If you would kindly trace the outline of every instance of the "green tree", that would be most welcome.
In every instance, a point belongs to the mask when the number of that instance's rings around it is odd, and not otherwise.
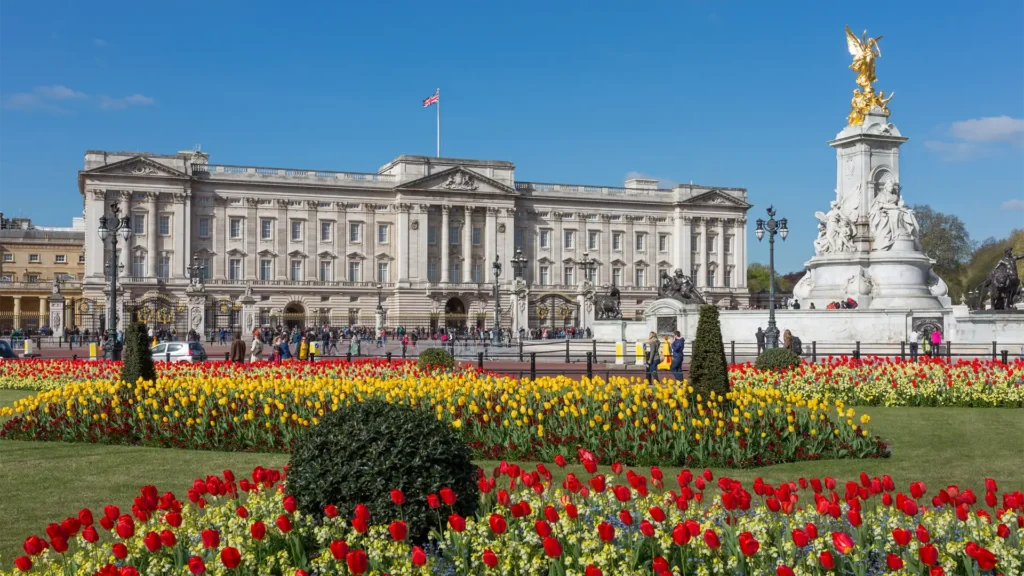
[[[760,263],[753,263],[748,266],[747,273],[747,279],[748,289],[750,293],[757,293],[763,291],[767,291],[769,287],[770,276],[768,267]]]
[[[123,354],[123,365],[120,379],[125,382],[134,384],[140,377],[146,381],[155,381],[156,375],[150,345],[147,333],[147,326],[143,323],[129,322],[125,332]]]
[[[696,392],[706,399],[711,392],[724,396],[729,390],[728,370],[722,337],[718,309],[712,305],[705,305],[701,307],[693,349],[690,372],[692,384]]]
[[[923,252],[936,261],[934,267],[935,273],[946,281],[952,300],[957,303],[965,288],[963,279],[964,267],[975,252],[975,244],[971,239],[964,223],[958,216],[933,210],[929,205],[918,205],[913,208],[920,227],[920,239]]]
[[[969,261],[963,268],[960,283],[964,290],[969,291],[977,289],[995,267],[1006,248],[1012,248],[1015,254],[1024,253],[1024,229],[1014,229],[1007,238],[999,239],[990,237],[981,243],[972,255]],[[1024,261],[1017,261],[1018,273],[1024,276]],[[959,303],[959,296],[954,301]]]

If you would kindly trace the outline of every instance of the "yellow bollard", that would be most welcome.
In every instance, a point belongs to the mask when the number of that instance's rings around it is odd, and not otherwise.
[[[615,347],[615,351],[616,359],[615,364],[620,365],[624,364],[624,342],[616,342]]]
[[[641,341],[636,343],[635,353],[636,359],[635,364],[639,366],[644,366],[645,364],[644,345]]]
[[[27,357],[33,354],[34,349],[33,348],[33,341],[29,338],[25,338],[23,345],[23,354]]]
[[[89,348],[90,360],[96,360],[97,358],[97,348],[98,348],[96,343],[90,343]]]
[[[671,360],[670,345],[668,341],[668,337],[666,336],[662,344],[662,349],[661,354],[662,362],[656,367],[660,370],[668,370],[671,366]]]

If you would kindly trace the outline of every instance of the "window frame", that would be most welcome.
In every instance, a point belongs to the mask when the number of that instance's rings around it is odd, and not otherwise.
[[[302,220],[292,219],[289,225],[289,240],[292,242],[302,242],[304,238],[304,229]],[[298,234],[296,238],[296,230]]]
[[[333,282],[333,261],[329,259],[320,259],[318,267],[318,279],[322,282]]]
[[[274,220],[271,218],[260,218],[260,241],[273,241],[273,227]],[[266,225],[266,230],[263,229]]]
[[[385,245],[390,243],[390,225],[387,223],[377,223],[377,233],[376,240],[377,244]],[[381,239],[383,236],[383,240]]]
[[[164,237],[171,236],[173,228],[172,215],[170,214],[159,214],[158,217],[158,235]],[[165,233],[164,229],[164,225],[165,221],[167,225]]]
[[[41,255],[37,253],[33,254],[29,254],[29,257],[28,262],[31,263],[41,263]]]
[[[614,251],[622,251],[622,241],[624,233],[620,231],[613,231],[612,236],[611,249]]]
[[[362,222],[349,222],[349,229],[348,231],[349,243],[356,244],[360,244],[362,241]]]
[[[259,261],[259,272],[261,281],[268,281],[273,280],[274,273],[273,272],[273,260],[269,258],[261,258]],[[264,276],[264,271],[268,272]],[[266,264],[266,268],[264,268],[264,264]]]
[[[67,262],[67,258],[66,254],[55,254],[54,257],[54,263],[57,264],[66,264]]]
[[[294,282],[303,281],[303,265],[302,259],[294,258],[289,260],[289,281]]]
[[[244,279],[244,264],[242,258],[230,258],[228,262],[228,280],[233,281],[240,281]],[[235,266],[237,263],[237,275],[235,272]]]
[[[229,218],[229,232],[228,230],[229,239],[234,240],[244,240],[244,221],[242,217],[233,216]],[[237,223],[237,235],[235,228]]]
[[[333,240],[333,230],[334,222],[327,220],[321,220],[320,223],[319,238],[319,242],[324,243],[331,243]],[[326,231],[326,237],[324,236]]]

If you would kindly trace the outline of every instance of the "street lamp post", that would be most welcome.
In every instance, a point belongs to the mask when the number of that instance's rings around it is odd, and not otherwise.
[[[779,332],[775,319],[775,281],[774,258],[774,246],[776,233],[784,240],[788,237],[787,219],[783,218],[776,222],[774,217],[776,213],[772,205],[766,209],[769,216],[767,223],[762,219],[757,219],[755,233],[759,241],[764,237],[766,230],[769,236],[769,269],[770,275],[769,298],[769,319],[768,328],[765,333],[766,344],[768,348],[778,348]]]
[[[596,264],[596,259],[589,257],[589,253],[585,252],[582,259],[576,261],[577,265],[579,266],[583,274],[583,281],[592,281],[591,276],[591,272],[594,268]]]
[[[376,287],[377,291],[378,300],[376,309],[378,313],[383,313],[382,300],[382,292],[383,286],[381,283],[377,283]]]
[[[198,255],[193,255],[192,265],[187,266],[186,269],[190,283],[190,287],[200,288],[203,283],[203,278],[205,271],[205,265],[201,264]]]
[[[517,246],[514,257],[510,261],[513,267],[514,275],[515,278],[523,278],[523,272],[529,260],[524,256],[520,247]]]
[[[494,262],[492,264],[492,268],[494,276],[494,300],[495,306],[494,315],[494,325],[492,331],[492,341],[496,344],[500,343],[501,304],[500,299],[499,277],[501,273],[501,265],[499,256],[496,253]]]
[[[108,360],[120,360],[122,347],[117,337],[117,324],[118,320],[117,307],[117,277],[119,270],[117,253],[118,235],[126,242],[132,236],[130,218],[126,215],[122,217],[120,208],[115,201],[110,205],[112,216],[108,217],[104,215],[99,218],[98,234],[104,244],[109,236],[111,247],[108,261],[109,289],[107,311],[107,335],[104,347],[104,357]]]

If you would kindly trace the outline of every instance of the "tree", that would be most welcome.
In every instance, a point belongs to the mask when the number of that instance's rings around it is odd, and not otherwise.
[[[958,216],[935,211],[928,205],[918,205],[913,207],[920,229],[920,239],[923,253],[936,260],[934,267],[935,273],[946,281],[952,300],[957,303],[964,290],[963,268],[975,251],[975,244],[971,239],[964,223]]]
[[[1024,229],[1014,229],[1007,238],[999,239],[991,237],[982,242],[974,252],[969,261],[963,268],[960,283],[965,291],[975,290],[988,276],[1002,256],[1005,248],[1012,248],[1015,254],[1024,253]],[[1019,274],[1024,275],[1024,262],[1017,262]],[[959,302],[959,297],[953,302]]]
[[[768,266],[758,263],[753,263],[748,266],[747,274],[748,292],[753,293],[765,292],[769,291],[770,273]],[[790,293],[795,285],[803,275],[803,271],[781,274],[776,270],[775,285],[775,289],[776,293]]]
[[[122,370],[120,380],[133,385],[140,377],[145,381],[155,381],[156,376],[146,324],[133,322],[128,324],[125,332]]]
[[[712,305],[705,305],[701,307],[693,349],[690,372],[692,384],[695,390],[706,400],[711,392],[724,396],[729,390],[728,370],[722,337],[718,309]]]

